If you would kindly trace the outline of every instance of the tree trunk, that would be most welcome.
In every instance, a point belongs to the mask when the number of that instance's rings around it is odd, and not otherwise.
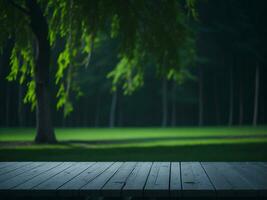
[[[109,123],[109,127],[111,127],[111,128],[115,126],[116,109],[117,103],[117,90],[113,93],[112,98],[112,99],[110,111]]]
[[[99,114],[100,116],[99,111],[99,106],[97,105],[96,109],[95,120],[94,125],[95,127],[99,127]]]
[[[217,83],[217,78],[214,73],[213,80],[213,87],[214,99],[215,111],[216,125],[219,125],[220,123],[220,113],[219,104],[219,100],[217,90],[218,90]]]
[[[233,115],[234,99],[234,89],[233,74],[233,69],[231,69],[230,72],[230,85],[229,104],[230,104],[229,107],[229,111],[228,126],[232,126],[233,124]]]
[[[242,76],[240,79],[239,97],[239,125],[242,125],[243,123],[243,112],[244,114],[243,107],[243,85]]]
[[[61,122],[61,126],[64,127],[66,126],[66,116],[65,118],[63,111],[61,115],[62,119]]]
[[[173,81],[172,96],[172,123],[171,121],[172,127],[174,127],[176,126],[176,83],[177,82]]]
[[[163,78],[162,83],[162,127],[166,127],[167,126],[168,110],[168,106],[167,91],[167,80],[164,76]]]
[[[17,96],[19,96],[18,101],[18,123],[20,127],[25,126],[24,114],[23,99],[23,95],[24,89],[23,85],[19,85],[18,88],[19,95]]]
[[[99,122],[100,112],[100,106],[99,106],[101,102],[100,101],[100,96],[98,93],[97,97],[96,108],[95,115],[94,126],[97,127],[99,126]]]
[[[123,111],[121,108],[119,112],[118,125],[119,127],[123,127]]]
[[[11,126],[10,125],[9,119],[10,111],[10,104],[9,106],[10,102],[10,84],[6,84],[6,97],[5,112],[6,110],[5,115],[6,122],[5,125],[7,127]]]
[[[199,118],[198,118],[199,120],[198,125],[201,126],[203,125],[203,70],[200,66],[199,69]]]
[[[36,91],[36,98],[37,102],[36,111],[36,121],[37,133],[35,139],[35,143],[55,143],[56,139],[53,128],[50,110],[50,103],[49,80],[49,73],[50,51],[50,46],[48,38],[48,25],[43,13],[36,0],[27,0],[26,3],[29,12],[30,26],[35,36],[36,46],[36,63],[34,73],[35,77]]]
[[[254,105],[253,120],[253,125],[256,126],[257,126],[258,120],[258,107],[259,91],[259,81],[260,77],[258,76],[260,76],[259,71],[259,65],[256,66],[255,79],[255,88],[254,101]]]
[[[87,98],[86,100],[86,98],[82,98],[84,99],[80,101],[83,103],[81,107],[82,107],[82,110],[83,114],[82,112],[83,117],[82,115],[83,121],[83,126],[86,127],[87,127],[89,123],[88,114],[88,110],[87,112],[88,108]]]

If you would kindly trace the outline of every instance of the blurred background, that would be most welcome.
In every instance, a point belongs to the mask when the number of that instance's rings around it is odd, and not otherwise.
[[[105,38],[104,45],[100,45],[92,52],[90,66],[86,68],[82,67],[77,70],[73,82],[80,86],[81,96],[74,95],[70,96],[74,110],[65,118],[62,109],[56,110],[56,99],[53,100],[53,117],[54,125],[58,127],[105,127],[116,126],[120,127],[135,126],[162,126],[166,127],[179,126],[217,125],[221,126],[263,124],[267,124],[267,106],[266,77],[267,73],[266,62],[266,5],[266,1],[247,1],[219,0],[217,1],[204,1],[198,4],[198,20],[190,25],[194,31],[194,38],[196,45],[197,58],[195,63],[187,68],[189,74],[185,80],[180,84],[170,80],[164,80],[159,77],[154,67],[148,63],[145,70],[144,86],[130,95],[124,95],[120,86],[116,92],[111,91],[112,82],[106,75],[117,65],[118,40]],[[0,89],[1,93],[0,104],[0,127],[30,127],[35,126],[35,113],[30,110],[31,106],[23,103],[27,87],[26,83],[21,85],[16,82],[8,82],[6,78],[10,72],[9,63],[9,56],[12,50],[7,43],[0,58]],[[51,73],[56,73],[57,54],[64,46],[63,41],[58,41],[52,52],[53,62]],[[51,80],[52,96],[56,96],[57,90]]]

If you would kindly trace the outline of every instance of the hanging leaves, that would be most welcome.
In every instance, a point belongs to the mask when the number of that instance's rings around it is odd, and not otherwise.
[[[119,61],[114,69],[106,76],[112,80],[112,90],[114,91],[120,85],[123,89],[125,94],[130,94],[140,87],[144,84],[144,69],[148,61],[155,66],[160,75],[180,82],[187,76],[186,67],[192,65],[194,58],[194,36],[188,25],[188,21],[186,17],[186,13],[180,1],[174,0],[133,1],[127,0],[121,1],[103,0],[93,1],[81,0],[77,1],[73,0],[68,1],[64,0],[38,0],[42,8],[45,12],[49,27],[49,40],[52,48],[59,39],[65,43],[64,49],[58,54],[57,65],[55,76],[55,83],[58,88],[57,95],[57,109],[63,108],[65,117],[73,110],[72,99],[72,94],[77,97],[83,95],[78,84],[77,72],[80,66],[87,67],[90,62],[93,50],[106,41],[101,38],[107,37],[118,40],[119,46]],[[34,67],[34,37],[26,24],[30,23],[27,16],[18,11],[14,13],[12,9],[1,9],[5,6],[0,1],[0,22],[8,26],[4,30],[0,32],[0,52],[4,39],[13,35],[15,39],[15,45],[10,58],[11,70],[7,78],[10,81],[18,80],[21,84],[26,83],[28,90],[24,102],[31,102],[33,106],[35,103],[35,87],[33,79]],[[185,5],[194,18],[198,16],[195,8],[196,0],[187,0]]]

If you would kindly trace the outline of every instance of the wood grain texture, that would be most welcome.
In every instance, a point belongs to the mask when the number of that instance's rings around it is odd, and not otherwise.
[[[149,173],[152,166],[152,162],[139,162],[128,178],[124,186],[122,191],[122,195],[125,196],[141,197],[143,194],[143,190],[145,186],[148,176]]]
[[[112,165],[100,175],[95,178],[95,179],[91,181],[87,184],[83,186],[80,190],[80,194],[83,195],[87,195],[100,196],[101,194],[101,190],[104,186],[110,179],[120,168],[123,164],[122,162],[117,162]]]
[[[54,176],[44,182],[33,188],[36,192],[42,192],[43,195],[54,195],[57,193],[57,189],[59,188],[66,183],[71,180],[78,175],[95,163],[89,162],[75,162],[72,166],[66,169]]]
[[[182,186],[183,189],[182,194],[183,196],[188,197],[202,196],[205,197],[211,197],[215,196],[215,190],[206,173],[199,162],[182,162],[181,165]]]
[[[39,162],[32,162],[30,163],[25,164],[27,165],[21,164],[22,163],[17,164],[15,169],[11,171],[9,171],[1,175],[0,176],[0,182],[2,183],[7,181],[12,178],[24,173],[41,165],[45,163]]]
[[[102,194],[105,196],[120,196],[121,192],[122,189],[125,184],[127,179],[131,173],[134,169],[137,163],[135,162],[125,162],[120,168],[108,181],[104,186],[102,189]]]
[[[262,197],[267,197],[267,171],[266,167],[262,166],[261,163],[255,162],[251,162],[241,163],[234,162],[228,164],[235,169],[243,178],[247,180],[248,183],[252,186],[253,186],[255,193]],[[255,196],[253,193],[252,196]]]
[[[169,187],[170,167],[170,162],[154,162],[153,164],[147,180],[147,182],[144,189],[144,196],[149,196],[156,197],[160,196],[164,197],[168,197],[169,195]]]
[[[171,163],[171,167],[170,184],[170,196],[175,197],[180,197],[181,195],[182,186],[181,173],[181,167],[179,162],[173,162]]]
[[[0,170],[0,176],[4,174],[8,173],[24,166],[27,165],[31,164],[31,162],[10,162],[12,163],[7,163],[4,165],[3,166]]]
[[[114,163],[112,162],[100,162],[94,164],[83,172],[65,184],[58,188],[59,194],[62,196],[73,196],[78,195],[80,189],[87,184],[93,180],[98,176],[100,175],[106,170]]]
[[[31,196],[51,196],[56,197],[61,196],[74,198],[83,196],[100,197],[129,197],[140,198],[144,197],[155,198],[201,198],[236,198],[267,199],[267,162],[52,162],[0,162],[0,194],[3,196],[14,197],[30,195]]]
[[[52,163],[48,162],[42,164],[37,167],[25,172],[7,180],[3,182],[0,182],[0,188],[3,189],[10,189],[15,187],[43,173],[44,172],[49,170],[59,165],[59,163],[53,162]]]
[[[216,190],[217,196],[222,197],[243,197],[254,196],[255,194],[255,188],[246,178],[242,176],[238,170],[234,169],[234,168],[231,164],[223,162],[216,162],[212,163],[202,163],[203,166],[211,180]]]

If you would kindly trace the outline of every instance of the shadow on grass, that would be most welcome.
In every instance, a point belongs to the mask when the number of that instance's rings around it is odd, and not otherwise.
[[[260,139],[267,138],[267,135],[263,134],[265,135],[235,135],[215,136],[177,136],[169,137],[171,136],[165,137],[158,137],[138,138],[117,139],[101,140],[73,140],[63,141],[59,143],[66,144],[84,144],[93,145],[122,144],[128,144],[143,143],[156,142],[175,141],[173,140],[180,141],[191,141],[202,140],[223,139],[231,139],[235,140],[244,139],[255,139],[253,138]]]
[[[246,139],[262,139],[267,138],[267,134],[263,134],[259,135],[231,135],[209,136],[176,136],[170,137],[172,136],[164,137],[156,137],[138,138],[116,139],[94,140],[67,140],[61,141],[57,144],[69,145],[71,146],[75,144],[86,145],[111,145],[122,144],[127,145],[141,143],[161,142],[174,141],[185,141],[210,140],[229,139],[233,140]],[[29,146],[35,144],[31,141],[0,141],[0,147],[8,147]]]
[[[52,146],[41,148],[0,148],[0,161],[267,161],[266,151],[267,153],[267,143],[243,143],[241,144],[220,144],[173,146],[164,146],[142,147],[125,147],[103,148],[88,148],[77,146],[62,145],[66,148],[53,147]]]

